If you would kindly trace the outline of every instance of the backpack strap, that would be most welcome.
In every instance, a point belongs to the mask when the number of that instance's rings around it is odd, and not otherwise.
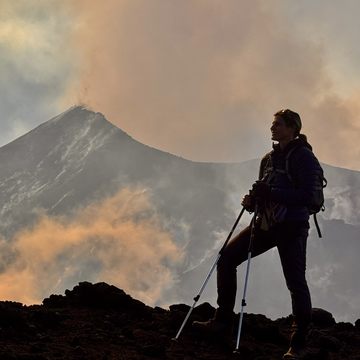
[[[322,238],[322,234],[317,220],[316,213],[314,213],[313,216],[314,221],[318,234],[319,238]]]
[[[294,147],[290,149],[286,156],[285,165],[285,170],[286,174],[291,182],[292,183],[294,184],[294,182],[293,178],[291,174],[290,167],[290,158],[292,154],[293,154],[295,150],[301,147],[303,145],[297,145],[299,146],[294,146]]]

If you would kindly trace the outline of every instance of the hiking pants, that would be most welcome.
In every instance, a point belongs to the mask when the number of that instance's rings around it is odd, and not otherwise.
[[[263,231],[255,228],[254,240],[252,246],[252,257],[259,255],[276,246],[278,250],[286,283],[291,295],[294,320],[296,326],[301,329],[305,329],[309,324],[311,320],[311,314],[312,308],[310,295],[305,276],[306,262],[306,247],[309,225],[308,221],[285,222],[277,225],[268,231]],[[236,269],[238,265],[247,260],[251,228],[248,226],[230,241],[224,250],[217,264],[217,277],[218,297],[217,301],[219,308],[219,313],[229,314],[233,312],[236,297],[237,283]]]

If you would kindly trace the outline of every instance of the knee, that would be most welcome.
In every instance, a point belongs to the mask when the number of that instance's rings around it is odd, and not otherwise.
[[[226,250],[221,256],[217,264],[217,270],[221,272],[225,271],[226,272],[232,271],[236,271],[236,269],[239,264],[239,262],[234,259],[230,252],[226,252]]]
[[[233,267],[231,264],[230,258],[229,257],[225,255],[225,253],[221,255],[217,264],[217,270],[220,271],[227,269],[229,269]]]

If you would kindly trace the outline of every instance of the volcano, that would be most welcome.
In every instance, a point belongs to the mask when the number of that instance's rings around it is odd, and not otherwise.
[[[16,234],[35,225],[42,214],[52,217],[72,218],[79,210],[100,200],[109,198],[125,187],[136,186],[148,190],[154,210],[162,222],[161,226],[169,232],[177,245],[184,251],[185,257],[180,265],[166,264],[174,276],[174,282],[154,303],[164,306],[177,302],[189,302],[200,286],[213,260],[239,212],[241,199],[257,177],[259,158],[241,163],[207,163],[191,161],[142,144],[106,119],[102,114],[80,106],[75,106],[39,126],[23,136],[0,148],[0,233],[2,240],[1,270],[3,274],[14,263],[17,253],[10,247]],[[314,306],[326,308],[339,321],[353,322],[360,317],[360,284],[355,280],[360,266],[358,261],[360,220],[358,209],[360,204],[360,172],[323,165],[329,185],[325,190],[326,211],[318,216],[324,238],[319,240],[313,226],[310,233],[308,245],[308,278]],[[249,285],[249,303],[253,312],[258,312],[274,319],[290,313],[290,300],[281,272],[281,267],[276,252],[271,251],[254,260]],[[98,268],[77,267],[77,271],[62,279],[51,291],[61,293],[78,282],[86,280],[94,282],[101,281],[97,274]],[[203,300],[214,304],[216,291],[215,282],[210,282]],[[238,230],[248,224],[249,218],[244,217]],[[243,271],[239,268],[239,287],[242,287]],[[43,289],[42,298],[51,290]],[[64,253],[60,259],[66,264]],[[95,257],[98,249],[94,248],[93,253]]]

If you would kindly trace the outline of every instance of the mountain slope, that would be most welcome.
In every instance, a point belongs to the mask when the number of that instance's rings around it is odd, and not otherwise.
[[[149,195],[154,212],[161,220],[161,227],[170,233],[174,242],[186,253],[182,264],[165,263],[175,276],[175,280],[157,301],[163,304],[179,301],[190,301],[200,286],[217,252],[240,210],[241,197],[246,193],[257,175],[259,159],[237,164],[196,163],[149,147],[138,142],[106,120],[104,116],[81,107],[75,107],[43,124],[27,134],[0,149],[0,233],[9,245],[18,231],[37,223],[39,216],[44,213],[51,217],[61,216],[71,220],[84,207],[97,201],[111,197],[123,188],[138,188],[146,190]],[[313,226],[310,234],[308,249],[308,274],[314,306],[328,308],[338,319],[352,321],[360,316],[360,285],[352,280],[359,269],[357,258],[360,247],[358,240],[360,217],[358,213],[360,202],[360,172],[323,165],[329,182],[326,192],[326,212],[320,215],[320,224],[323,229],[324,239],[318,239]],[[290,312],[289,296],[285,287],[277,254],[272,251],[254,261],[251,272],[249,292],[249,310],[276,317]],[[96,267],[85,267],[69,278],[73,281],[102,279],[87,278],[98,272]],[[203,299],[214,303],[216,291],[215,281],[211,281]],[[0,258],[2,268],[5,272],[16,257],[16,251],[10,250],[10,256]],[[248,224],[250,217],[245,214],[237,230]],[[62,283],[55,291],[62,291],[74,283]],[[239,286],[242,286],[243,268],[239,267]],[[96,255],[100,247],[93,250]]]

